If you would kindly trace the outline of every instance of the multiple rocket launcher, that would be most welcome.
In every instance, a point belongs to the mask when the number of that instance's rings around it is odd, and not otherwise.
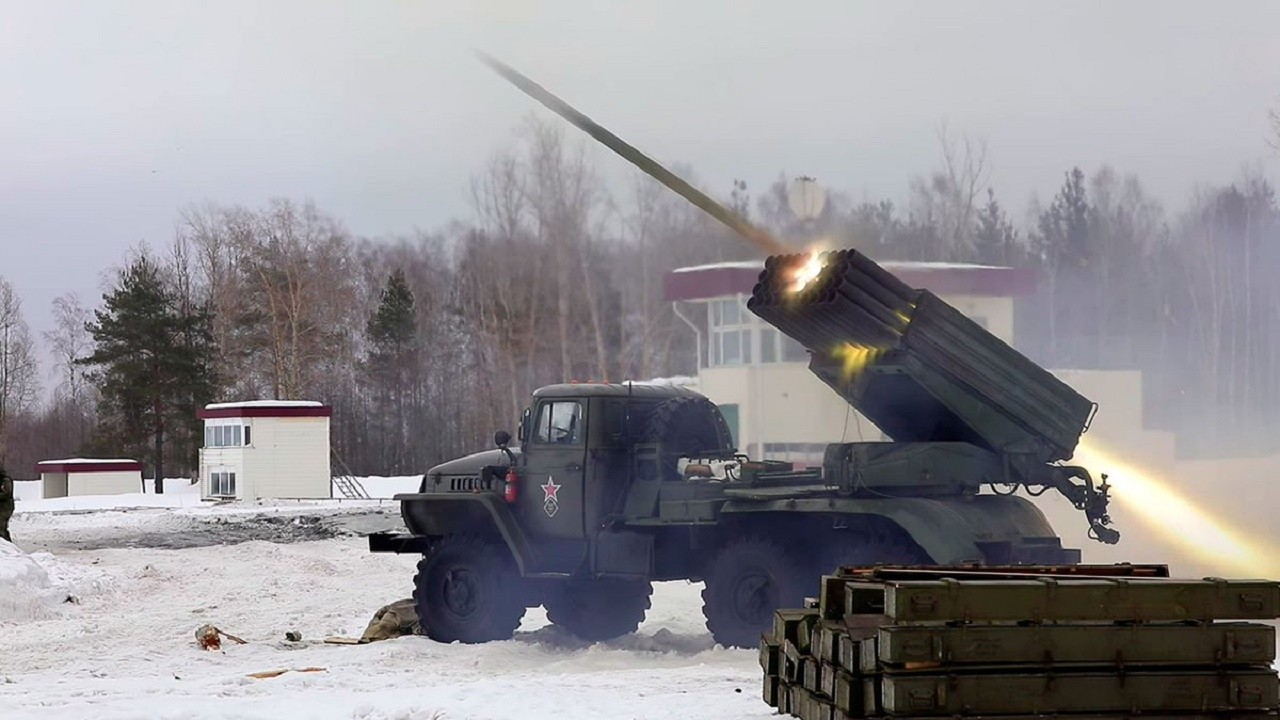
[[[1070,458],[1093,413],[1096,405],[928,291],[913,289],[855,249],[819,254],[819,274],[799,289],[789,280],[808,259],[802,255],[770,257],[753,291],[747,308],[803,345],[813,354],[812,370],[896,442],[969,442],[993,452],[1017,453],[1042,464]],[[851,369],[848,356],[859,355],[863,360]]]

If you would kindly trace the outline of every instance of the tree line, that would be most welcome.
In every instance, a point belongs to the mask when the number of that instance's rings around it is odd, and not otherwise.
[[[758,257],[755,250],[646,177],[608,189],[596,171],[590,147],[570,140],[553,124],[530,118],[511,146],[494,155],[470,182],[471,216],[438,229],[394,238],[360,238],[314,203],[276,198],[258,208],[199,204],[181,210],[174,240],[162,248],[138,246],[116,271],[113,285],[92,309],[71,293],[54,301],[55,329],[33,338],[11,285],[0,278],[0,438],[6,463],[21,476],[38,460],[78,454],[137,457],[162,477],[191,477],[203,436],[195,412],[207,402],[261,399],[313,399],[332,404],[335,471],[359,474],[414,474],[443,459],[487,446],[495,429],[511,428],[530,391],[543,384],[574,379],[617,381],[696,372],[696,352],[691,334],[662,297],[662,275],[676,267]],[[1169,211],[1144,191],[1139,178],[1107,168],[1068,168],[1048,203],[1031,203],[1025,222],[1012,218],[991,184],[985,147],[941,133],[939,168],[910,182],[905,203],[857,201],[831,187],[820,216],[801,220],[789,210],[785,174],[754,198],[740,180],[722,194],[724,203],[801,247],[812,239],[861,250],[878,259],[937,260],[1032,267],[1040,274],[1035,295],[1018,301],[1015,334],[1020,349],[1048,367],[1143,369],[1148,423],[1177,433],[1185,452],[1274,452],[1267,429],[1280,402],[1280,285],[1270,278],[1280,266],[1280,215],[1271,183],[1255,172],[1225,185],[1203,185],[1177,211]],[[43,371],[35,361],[37,341],[43,341],[53,366]]]

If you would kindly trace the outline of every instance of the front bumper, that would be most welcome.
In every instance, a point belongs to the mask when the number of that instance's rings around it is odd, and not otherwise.
[[[407,533],[381,532],[369,534],[368,539],[370,552],[381,553],[415,554],[424,552],[429,544],[429,537]]]

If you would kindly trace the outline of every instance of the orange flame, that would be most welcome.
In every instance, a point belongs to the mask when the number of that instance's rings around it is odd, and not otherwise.
[[[1252,576],[1274,577],[1280,574],[1276,548],[1261,546],[1230,527],[1199,502],[1188,497],[1164,480],[1118,459],[1115,455],[1098,449],[1090,443],[1082,442],[1076,449],[1072,462],[1087,467],[1093,472],[1100,470],[1108,473],[1108,481],[1113,487],[1113,497],[1166,542],[1188,556],[1208,565]]]
[[[802,291],[819,276],[825,264],[819,250],[815,249],[809,251],[806,259],[791,271],[791,282],[788,288],[789,292],[797,293]]]

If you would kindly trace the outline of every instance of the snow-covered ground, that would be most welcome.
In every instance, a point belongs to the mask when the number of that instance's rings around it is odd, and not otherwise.
[[[356,646],[322,644],[326,635],[359,636],[376,608],[410,594],[413,557],[369,554],[363,537],[343,536],[311,541],[293,520],[318,517],[328,523],[366,516],[396,521],[395,505],[372,501],[356,507],[348,503],[309,503],[81,512],[18,512],[12,529],[20,549],[0,542],[0,718],[106,718],[561,718],[766,718],[773,713],[759,698],[760,675],[754,652],[716,648],[702,623],[698,585],[680,582],[656,584],[651,614],[638,633],[609,643],[585,645],[548,626],[541,610],[530,610],[515,640],[478,646],[442,645],[418,636]],[[162,537],[235,524],[277,526],[301,533],[278,542],[251,541],[193,547],[127,547],[130,537]],[[195,646],[194,631],[207,622],[250,642],[207,653]],[[323,672],[289,673],[263,681],[246,677],[251,672],[321,666]],[[91,550],[75,549],[74,539],[87,536],[120,540]],[[289,629],[303,633],[301,644],[283,640]]]
[[[364,645],[326,645],[327,636],[359,636],[378,607],[410,595],[416,557],[369,554],[363,533],[400,526],[399,505],[386,497],[416,489],[419,477],[361,479],[374,499],[211,504],[199,501],[198,491],[19,501],[11,527],[17,546],[0,541],[0,720],[290,718],[397,720],[476,718],[717,718],[762,719],[778,717],[760,699],[760,674],[754,651],[718,649],[703,625],[699,584],[655,583],[652,611],[638,632],[608,643],[585,644],[548,625],[541,609],[530,610],[514,640],[477,646],[443,645],[418,636]],[[196,646],[194,631],[207,622],[250,642],[207,653]],[[289,672],[266,680],[247,677],[252,672],[322,668],[319,672]],[[283,639],[291,629],[303,633],[300,644]]]

